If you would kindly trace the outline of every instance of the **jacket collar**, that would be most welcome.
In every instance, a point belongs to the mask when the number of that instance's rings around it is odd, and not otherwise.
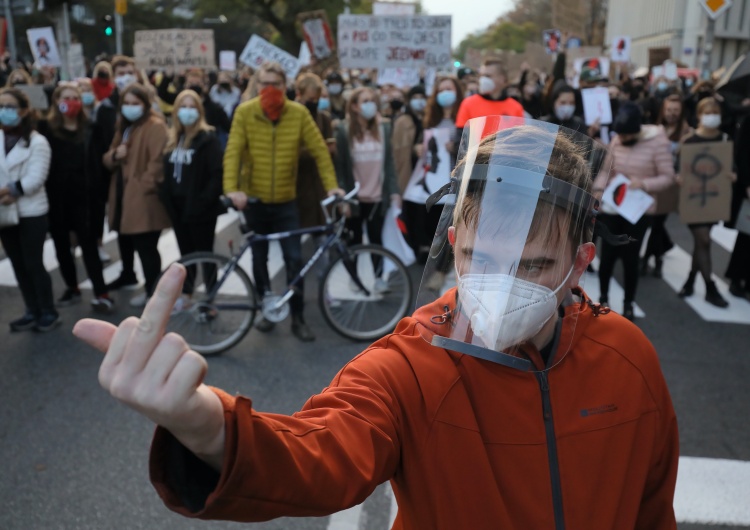
[[[30,142],[26,142],[23,138],[19,140],[15,147],[9,153],[5,153],[4,132],[0,128],[0,165],[5,171],[9,171],[13,167],[22,163],[28,159],[30,155],[30,150],[29,148]],[[32,131],[32,138],[35,133]]]

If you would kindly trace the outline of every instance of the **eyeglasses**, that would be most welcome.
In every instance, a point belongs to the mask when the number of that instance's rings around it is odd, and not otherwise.
[[[257,84],[262,88],[265,88],[269,86],[274,86],[272,87],[280,88],[283,86],[283,82],[279,81],[275,82],[265,82],[261,81]]]

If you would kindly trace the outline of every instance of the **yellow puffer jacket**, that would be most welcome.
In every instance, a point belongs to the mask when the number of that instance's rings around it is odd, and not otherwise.
[[[306,106],[287,100],[279,120],[275,126],[263,113],[259,98],[254,98],[240,105],[235,112],[224,156],[224,192],[243,191],[249,196],[257,198],[266,203],[285,203],[296,199],[296,182],[300,147],[304,145],[316,161],[323,184],[327,191],[337,188],[337,182],[330,154],[323,138]]]

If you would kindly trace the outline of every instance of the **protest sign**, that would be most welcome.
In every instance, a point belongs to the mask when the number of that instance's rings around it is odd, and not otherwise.
[[[612,42],[610,52],[610,57],[613,62],[620,62],[627,63],[630,61],[631,45],[631,36],[616,36]]]
[[[562,38],[562,33],[557,29],[543,30],[543,43],[548,54],[558,53],[560,51],[560,47]]]
[[[383,68],[378,71],[377,83],[379,86],[392,85],[402,89],[411,87],[420,84],[420,71],[416,68]]]
[[[604,87],[595,87],[581,90],[585,121],[586,125],[591,125],[597,121],[602,125],[612,123],[612,113],[608,88]]]
[[[311,63],[312,57],[310,50],[306,41],[303,40],[300,44],[300,50],[298,56],[299,62],[301,67],[309,65]]]
[[[74,79],[86,77],[86,68],[83,50],[83,45],[80,43],[73,43],[69,45],[68,54],[68,63],[69,75],[71,79]]]
[[[611,181],[603,193],[602,200],[604,204],[613,209],[620,215],[632,224],[636,224],[651,206],[655,200],[649,194],[644,191],[639,189],[635,190],[630,188],[630,180],[622,174],[617,174]]]
[[[581,80],[592,79],[604,79],[609,77],[610,69],[610,60],[606,57],[585,57],[575,59],[573,66],[573,75],[571,81],[571,85],[575,88],[579,88]]]
[[[671,58],[671,47],[656,47],[648,49],[648,68],[651,68],[655,66],[662,65],[663,63]]]
[[[409,16],[416,14],[416,4],[412,3],[377,1],[373,3],[373,15],[386,15]]]
[[[269,61],[277,62],[281,65],[290,81],[294,80],[300,68],[300,63],[298,58],[279,48],[264,39],[258,35],[252,35],[240,56],[240,61],[256,69],[261,66],[264,62]]]
[[[163,29],[161,30],[141,30],[135,32],[135,39],[133,47],[136,68],[150,70],[160,69],[180,71],[192,68],[216,68],[214,36],[213,30],[199,29]]]
[[[332,32],[325,10],[317,10],[315,11],[300,13],[297,18],[301,25],[304,41],[307,45],[309,49],[309,53],[312,58],[309,62],[314,65],[314,69],[320,72],[329,68],[338,69],[338,58]]]
[[[338,42],[340,63],[342,68],[418,68],[422,67],[435,68],[449,67],[452,63],[451,46],[451,17],[418,15],[411,16],[338,15]]]
[[[237,68],[236,64],[237,60],[236,56],[236,52],[232,50],[222,50],[219,54],[219,66],[220,70],[229,71],[235,71]]]
[[[674,81],[678,79],[678,70],[677,65],[674,61],[668,60],[662,65],[664,69],[664,77],[669,80]]]
[[[33,109],[45,111],[49,109],[49,101],[42,85],[16,85],[15,88],[26,94],[29,99],[30,104]]]
[[[679,211],[681,221],[687,224],[715,222],[729,220],[731,213],[732,183],[731,179],[733,150],[733,142],[708,142],[706,143],[683,144],[680,148],[680,173],[681,181]]]
[[[27,30],[27,37],[34,60],[34,65],[38,67],[47,66],[59,67],[62,65],[56,41],[51,27],[44,27],[40,28],[32,28]]]

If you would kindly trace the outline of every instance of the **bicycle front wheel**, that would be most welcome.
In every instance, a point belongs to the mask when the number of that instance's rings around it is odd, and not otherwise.
[[[319,286],[319,304],[324,317],[330,326],[341,335],[354,340],[370,341],[375,340],[393,331],[398,322],[407,315],[411,307],[412,293],[412,280],[405,266],[393,253],[378,245],[356,245],[346,249],[345,253],[334,260],[327,270]]]
[[[229,259],[223,256],[207,252],[196,252],[183,257],[178,261],[188,270],[181,297],[176,303],[169,320],[166,330],[181,334],[193,350],[206,356],[216,355],[230,348],[239,342],[251,328],[259,306],[256,290],[252,282],[243,269],[237,266],[229,272]]]

